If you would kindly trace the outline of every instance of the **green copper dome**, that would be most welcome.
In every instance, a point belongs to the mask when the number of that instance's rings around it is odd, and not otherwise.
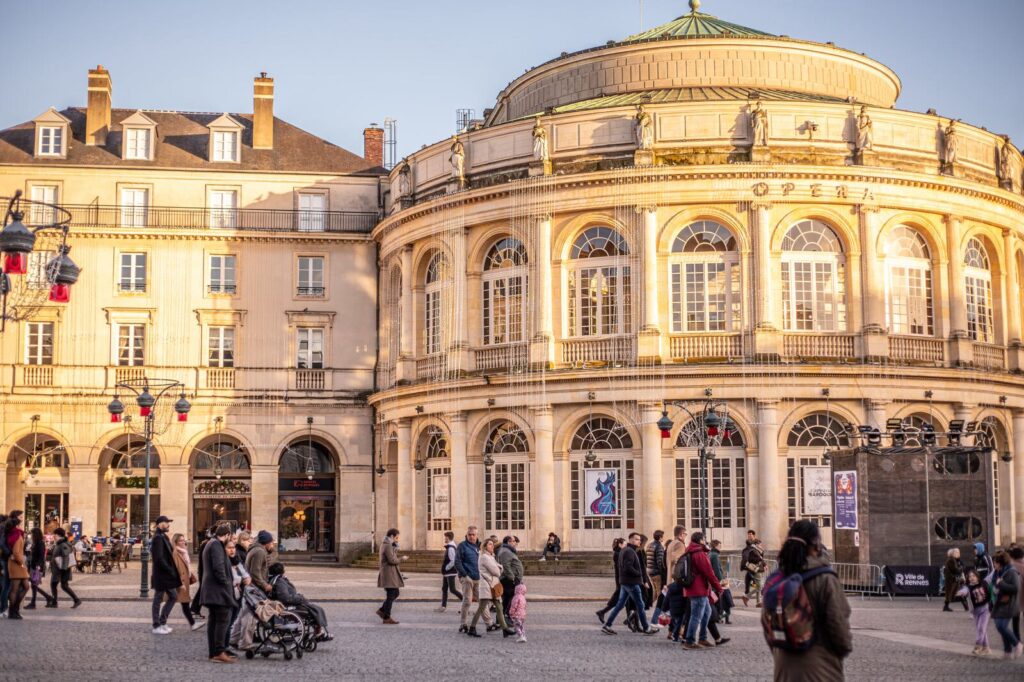
[[[768,33],[718,19],[717,17],[699,12],[701,3],[697,0],[690,0],[691,12],[670,22],[641,33],[628,37],[620,42],[625,44],[650,40],[669,38],[695,38],[734,36],[756,37],[773,35]]]

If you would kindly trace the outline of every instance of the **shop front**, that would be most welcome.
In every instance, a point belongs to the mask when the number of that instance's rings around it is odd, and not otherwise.
[[[148,520],[145,514],[146,454],[145,441],[132,433],[127,433],[104,448],[104,458],[107,464],[103,476],[102,492],[109,505],[109,535],[130,538],[140,538],[146,529],[150,528],[160,514],[160,457],[155,447],[151,449],[149,464],[150,509]],[[93,534],[98,530],[106,532],[105,528],[92,529],[84,528],[84,533]]]
[[[336,472],[332,455],[324,445],[315,441],[304,441],[288,447],[282,456],[279,474],[279,512],[278,519],[279,549],[282,554],[331,555],[336,553],[335,543],[337,522],[336,515]]]
[[[191,458],[192,511],[193,547],[199,547],[209,530],[223,523],[228,524],[233,531],[240,529],[251,530],[251,471],[249,457],[242,444],[232,438],[218,435],[199,444],[193,451]]]
[[[18,471],[17,480],[23,494],[14,498],[23,500],[25,530],[40,527],[46,535],[68,520],[68,491],[69,481],[68,456],[65,448],[58,440],[35,431],[37,420],[33,420],[33,433],[17,442],[8,456],[13,459]]]

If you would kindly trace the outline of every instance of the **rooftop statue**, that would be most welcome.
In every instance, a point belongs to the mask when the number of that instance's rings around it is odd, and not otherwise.
[[[642,104],[637,105],[637,113],[635,119],[635,133],[637,145],[640,150],[652,150],[654,143],[654,129],[652,116],[646,110]]]
[[[546,128],[542,125],[540,117],[537,116],[533,130],[534,149],[534,158],[538,161],[546,161],[550,160],[549,143],[548,134]]]
[[[1003,135],[1003,144],[999,152],[999,161],[998,174],[1001,185],[1005,188],[1013,190],[1015,182],[1015,159],[1016,155],[1008,135]]]
[[[857,142],[856,146],[857,150],[871,150],[873,146],[873,123],[871,117],[868,115],[866,106],[862,106],[857,121]]]
[[[957,162],[959,145],[958,132],[955,120],[951,120],[944,132],[944,153],[943,159],[946,165],[952,165]]]
[[[761,101],[758,101],[755,108],[750,112],[750,118],[751,128],[753,132],[753,146],[767,146],[768,140],[768,129],[769,125],[767,112],[763,107]]]
[[[458,135],[454,135],[452,144],[450,148],[450,161],[452,169],[452,177],[460,181],[465,179],[465,161],[466,157],[465,148]]]

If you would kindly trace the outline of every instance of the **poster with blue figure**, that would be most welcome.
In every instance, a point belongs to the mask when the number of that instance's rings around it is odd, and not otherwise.
[[[597,517],[610,517],[619,515],[619,507],[617,477],[617,471],[604,469],[586,469],[585,474],[586,495],[585,499],[586,509],[585,515]]]

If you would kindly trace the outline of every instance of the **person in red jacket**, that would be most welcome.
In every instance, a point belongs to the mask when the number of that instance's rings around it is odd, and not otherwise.
[[[704,534],[698,531],[692,534],[686,553],[690,561],[690,569],[693,575],[693,581],[690,586],[684,588],[684,595],[690,601],[690,614],[683,644],[685,649],[710,648],[716,646],[707,639],[708,622],[711,614],[711,605],[708,599],[712,592],[721,594],[722,588],[713,571],[708,554],[709,549],[705,543]],[[697,638],[699,628],[699,641]]]

